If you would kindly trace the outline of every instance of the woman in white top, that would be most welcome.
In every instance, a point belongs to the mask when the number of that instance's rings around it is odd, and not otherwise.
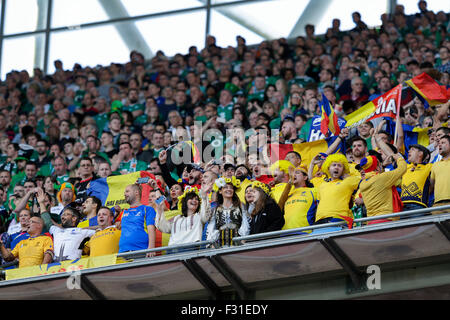
[[[156,214],[155,225],[161,232],[170,233],[169,246],[196,242],[202,240],[202,235],[204,224],[210,219],[211,211],[207,196],[201,192],[195,187],[188,189],[186,189],[182,196],[178,197],[178,209],[181,214],[176,216],[170,221],[166,220],[164,213],[164,209],[166,206],[164,202],[156,206],[157,216]]]

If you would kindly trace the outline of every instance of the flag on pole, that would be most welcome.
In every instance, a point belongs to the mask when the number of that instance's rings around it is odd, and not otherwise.
[[[338,124],[338,117],[326,96],[322,92],[322,100],[318,102],[321,109],[321,131],[327,138],[329,135],[329,131],[334,135],[338,136],[340,132],[340,128]]]
[[[427,73],[423,73],[411,79],[406,81],[406,84],[414,90],[418,94],[422,101],[425,100],[424,103],[426,106],[425,102],[430,106],[434,106],[439,104],[446,103],[450,98],[450,90],[444,86],[439,84],[431,77]]]
[[[397,116],[398,107],[397,105],[401,99],[402,89],[402,85],[400,84],[395,87],[382,95],[369,102],[357,110],[344,117],[347,122],[346,127],[354,127],[366,121],[381,117],[389,117],[395,119]]]

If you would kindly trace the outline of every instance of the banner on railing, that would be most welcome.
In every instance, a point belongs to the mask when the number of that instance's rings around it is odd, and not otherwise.
[[[54,274],[66,272],[70,273],[90,268],[100,267],[112,265],[123,262],[123,259],[117,258],[117,254],[108,255],[95,257],[87,257],[78,259],[39,265],[6,270],[5,273],[6,280],[10,280],[29,277]]]

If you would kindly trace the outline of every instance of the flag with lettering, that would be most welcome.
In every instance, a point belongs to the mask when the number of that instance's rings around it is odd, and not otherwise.
[[[401,99],[402,89],[402,85],[400,84],[395,87],[384,94],[380,96],[369,102],[357,110],[346,116],[345,118],[347,122],[346,126],[350,128],[350,127],[354,127],[366,121],[381,117],[387,117],[395,119],[397,116],[398,104]]]
[[[302,132],[305,134],[301,137],[307,142],[311,142],[319,140],[322,140],[327,138],[336,137],[332,132],[328,137],[324,134],[322,132],[322,117],[318,115],[317,115],[308,120],[308,121],[302,129]],[[337,123],[340,128],[341,129],[345,127],[347,122],[346,121],[346,120],[342,118],[338,118]]]

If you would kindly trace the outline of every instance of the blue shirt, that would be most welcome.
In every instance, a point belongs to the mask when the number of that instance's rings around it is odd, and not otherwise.
[[[31,236],[26,232],[21,231],[16,233],[15,233],[11,235],[10,249],[13,250],[18,243],[22,240],[28,239]]]
[[[119,243],[119,253],[128,251],[143,250],[148,248],[149,240],[148,238],[147,227],[155,224],[156,211],[150,206],[140,205],[140,206],[131,208],[124,210],[121,221],[121,235]]]

